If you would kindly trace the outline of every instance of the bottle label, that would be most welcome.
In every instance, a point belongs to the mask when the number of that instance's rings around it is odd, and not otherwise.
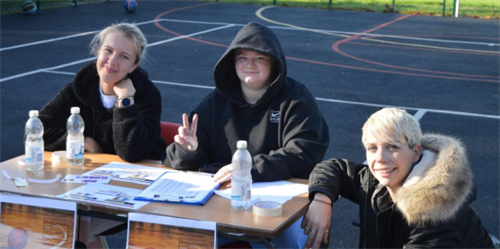
[[[231,198],[232,200],[241,201],[250,201],[251,199],[251,181],[232,181],[231,184],[232,191],[231,194]]]
[[[83,159],[84,157],[84,144],[80,142],[67,142],[66,151],[66,155],[67,159]]]
[[[26,146],[25,147],[25,162],[29,164],[42,164],[44,163],[44,159],[43,146],[32,146],[28,145]]]

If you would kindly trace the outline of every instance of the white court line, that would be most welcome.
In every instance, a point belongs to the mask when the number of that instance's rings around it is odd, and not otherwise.
[[[43,73],[50,73],[57,74],[70,75],[75,76],[76,74],[77,73],[68,72],[60,71],[56,71],[53,70],[49,71],[43,71]]]
[[[51,71],[65,67],[90,61],[96,59],[96,57],[86,59],[77,61],[53,67],[48,68],[44,68],[28,72],[11,76],[10,77],[2,78],[0,79],[0,83],[14,79],[27,76],[38,73],[46,71]],[[228,26],[219,27],[203,31],[202,31],[179,37],[176,37],[162,41],[156,42],[157,43],[148,44],[147,47],[150,47],[158,45],[165,43],[170,42],[189,37],[214,31],[226,28],[232,27],[232,25],[226,25]]]
[[[278,26],[268,26],[273,29],[278,29],[300,31],[314,31],[325,32],[335,34],[341,34],[354,35],[374,37],[385,38],[390,38],[410,40],[414,40],[431,42],[452,43],[460,44],[479,45],[490,46],[488,47],[496,46],[500,46],[500,43],[471,42],[467,41],[448,40],[412,37],[389,35],[366,33],[347,32],[343,31],[323,30],[318,29],[302,28],[297,28]],[[78,37],[94,34],[101,30],[91,31],[78,34],[72,35],[51,39],[34,42],[4,48],[0,48],[0,52],[2,51],[20,48],[58,41]],[[191,21],[193,20],[164,19],[160,19],[137,23],[135,24],[139,26],[152,23],[162,21],[168,22],[183,23],[197,24],[214,25],[224,25],[241,26],[245,26],[246,24],[227,23],[221,22]]]
[[[424,116],[427,111],[427,109],[419,109],[415,114],[414,116],[419,122],[423,116]]]
[[[430,42],[452,43],[461,44],[477,45],[492,46],[500,46],[500,43],[476,42],[468,41],[450,40],[440,39],[424,38],[403,36],[393,35],[375,34],[371,33],[361,33],[341,31],[326,30],[305,28],[299,28],[279,26],[267,26],[273,29],[278,29],[298,31],[317,31],[330,33],[335,34],[340,34],[355,35],[372,37],[385,38],[391,38],[409,40],[414,40]],[[162,18],[157,20],[160,21],[180,23],[198,24],[211,25],[226,25],[239,26],[243,27],[247,24],[242,24],[219,22],[193,21],[194,20],[166,19]]]
[[[375,104],[360,102],[348,101],[331,99],[319,98],[315,98],[319,101],[331,102],[347,104],[360,105],[364,106],[379,107],[383,108],[386,107],[395,107],[403,109],[412,110],[420,110],[420,108],[409,107],[399,106],[383,105],[379,104]],[[456,115],[464,116],[479,117],[483,118],[500,119],[500,116],[481,114],[472,113],[456,111],[452,111],[435,109],[424,109],[428,112],[445,114]]]
[[[195,88],[208,89],[212,90],[216,88],[214,87],[198,85],[189,84],[181,83],[170,82],[162,81],[153,80],[151,81],[158,84],[162,84],[176,86],[186,87]]]
[[[92,31],[66,36],[50,39],[34,42],[8,47],[0,48],[0,52],[3,51],[15,49],[20,48],[37,45],[47,43],[63,40],[68,39],[84,36],[94,34],[99,32],[102,30],[95,30],[97,31]],[[153,21],[149,21],[138,23],[135,24],[138,26],[151,23],[157,21],[155,20],[151,20]]]
[[[396,106],[376,104],[360,102],[340,100],[336,99],[329,99],[317,97],[316,98],[317,101],[346,104],[366,106],[383,108],[386,107],[397,107],[402,109],[411,110],[416,110],[417,112],[414,116],[418,121],[428,112],[454,115],[467,116],[496,119],[500,119],[500,116],[481,114],[464,112],[443,110],[435,109],[429,109],[410,107]],[[171,82],[166,81],[152,80],[153,83],[168,85],[184,87],[206,89],[212,90],[216,87],[183,83]],[[46,73],[50,73],[71,75],[75,75],[75,73],[54,71],[45,71]]]
[[[0,48],[0,52],[3,51],[21,48],[31,46],[47,43],[73,38],[78,37],[89,35],[99,32],[97,31],[92,31],[88,32],[72,35],[56,38],[45,40],[29,43],[17,45],[15,46]]]
[[[194,36],[201,34],[207,33],[218,30],[224,29],[235,26],[231,24],[229,25],[228,25],[211,29],[194,33],[193,33],[189,35],[185,35],[177,37],[162,41],[156,42],[157,43],[148,44],[148,47],[153,46],[154,46],[169,42]]]
[[[0,83],[11,80],[27,76],[35,74],[46,71],[49,71],[62,68],[69,66],[75,65],[83,63],[90,61],[95,60],[95,56],[91,58],[85,59],[64,64],[48,68],[44,68],[20,74],[14,75],[9,77],[3,78],[0,79]]]

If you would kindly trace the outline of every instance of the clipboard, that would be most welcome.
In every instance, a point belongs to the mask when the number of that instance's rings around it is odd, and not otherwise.
[[[219,183],[213,181],[213,174],[209,174],[200,172],[172,171],[167,171],[134,198],[134,200],[155,202],[172,203],[192,205],[204,205],[214,193],[214,191],[220,187]]]

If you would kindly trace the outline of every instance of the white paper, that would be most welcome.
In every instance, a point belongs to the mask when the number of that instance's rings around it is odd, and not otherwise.
[[[149,203],[150,202],[144,201],[135,201],[134,198],[142,190],[137,189],[101,184],[87,184],[74,189],[55,197],[69,199],[101,204],[103,205],[121,207],[121,208],[138,209]]]
[[[272,182],[260,182],[252,184],[251,198],[252,202],[258,199],[262,201],[270,201],[277,202],[283,204],[294,197],[308,192],[308,185],[304,184],[294,183],[286,181],[276,181]],[[231,188],[221,190],[215,190],[216,194],[225,198],[231,199]]]
[[[17,204],[33,206],[42,207],[72,211],[76,211],[76,203],[67,201],[56,200],[45,198],[41,198],[29,197],[17,195],[6,194],[0,193],[0,202],[14,203]]]
[[[142,198],[161,201],[193,203],[201,203],[213,190],[219,186],[219,183],[214,182],[211,174],[176,171],[175,171],[168,172],[163,175],[157,180],[138,195],[137,198]]]
[[[150,184],[160,177],[164,172],[169,171],[173,171],[163,167],[152,167],[116,162],[112,162],[98,168],[85,173],[82,175],[101,176],[110,176],[114,180],[130,182],[146,185]]]
[[[60,182],[67,183],[85,183],[83,184],[92,183],[97,183],[106,184],[110,182],[112,177],[108,176],[104,176],[84,175],[77,175],[69,174]]]
[[[25,179],[18,177],[12,177],[8,174],[6,170],[2,170],[3,174],[6,178],[14,180],[14,184],[15,183],[17,187],[25,187],[29,185],[27,181]]]

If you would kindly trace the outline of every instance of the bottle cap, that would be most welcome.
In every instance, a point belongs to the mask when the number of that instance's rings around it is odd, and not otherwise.
[[[80,108],[78,107],[71,107],[71,114],[79,114],[80,112]]]
[[[280,203],[271,201],[261,201],[254,204],[253,203],[252,210],[253,214],[258,215],[256,216],[271,217],[280,216],[282,213],[282,206]]]
[[[39,111],[37,110],[30,110],[29,115],[29,117],[38,117],[39,115]]]
[[[56,151],[52,153],[52,163],[67,163],[66,151]]]
[[[247,141],[245,140],[241,140],[237,141],[237,148],[240,149],[246,149],[247,147]]]

